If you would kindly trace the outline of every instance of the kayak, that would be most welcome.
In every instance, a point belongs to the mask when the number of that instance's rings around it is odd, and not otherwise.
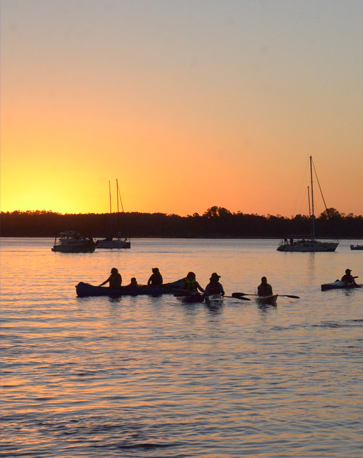
[[[212,306],[219,306],[223,304],[223,296],[220,294],[211,294],[213,295],[209,295],[205,296],[205,301],[207,305]]]
[[[344,282],[337,280],[334,282],[323,284],[321,286],[321,291],[325,291],[335,289],[346,289],[359,288],[363,285],[359,285],[355,283],[351,283],[347,284]]]
[[[114,289],[108,287],[98,286],[94,286],[87,283],[81,282],[76,285],[77,297],[102,296],[116,297],[127,296],[134,296],[143,295],[158,296],[164,294],[175,294],[180,288],[182,284],[183,280],[179,280],[174,282],[158,286],[150,286],[144,285],[136,288],[122,287]]]
[[[177,299],[184,303],[198,303],[203,302],[205,297],[204,295],[197,292],[198,293],[193,293],[188,295],[184,295],[178,296],[177,294]]]
[[[273,294],[275,295],[263,296],[255,296],[255,301],[260,305],[271,305],[276,306],[277,304],[277,300],[278,294]]]

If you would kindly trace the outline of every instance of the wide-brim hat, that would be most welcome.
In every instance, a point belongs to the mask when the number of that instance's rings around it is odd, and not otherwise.
[[[216,273],[212,273],[211,278],[212,279],[217,279],[222,278]]]

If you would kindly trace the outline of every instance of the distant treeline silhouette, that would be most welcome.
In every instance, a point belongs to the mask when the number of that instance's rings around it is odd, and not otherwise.
[[[62,214],[49,211],[25,211],[1,212],[1,237],[54,237],[60,232],[67,230],[74,230],[86,236],[95,237],[103,237],[119,231],[126,237],[225,238],[280,238],[292,235],[309,235],[311,227],[310,217],[305,215],[299,215],[289,218],[278,215],[261,216],[254,214],[233,213],[222,207],[212,206],[202,216],[197,213],[183,217],[173,214],[132,212],[105,214]],[[318,237],[349,238],[363,238],[363,216],[347,215],[341,214],[333,207],[323,212],[316,219],[316,232]]]

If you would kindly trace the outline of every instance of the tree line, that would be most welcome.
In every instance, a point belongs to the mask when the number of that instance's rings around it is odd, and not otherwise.
[[[1,212],[1,225],[0,236],[5,237],[54,237],[60,232],[67,230],[74,230],[85,236],[99,238],[120,232],[125,237],[225,238],[280,238],[296,235],[306,236],[310,234],[311,226],[311,218],[306,215],[299,215],[289,218],[278,215],[261,216],[256,214],[233,213],[225,208],[214,206],[201,215],[197,213],[183,217],[175,214],[130,212],[106,214],[63,214],[50,211],[25,211]],[[363,238],[363,216],[347,215],[339,213],[336,209],[330,208],[321,213],[316,219],[316,233],[318,237],[341,238]]]

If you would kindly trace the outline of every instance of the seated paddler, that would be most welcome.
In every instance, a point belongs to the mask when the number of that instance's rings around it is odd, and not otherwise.
[[[196,280],[196,276],[194,272],[189,272],[185,278],[184,277],[183,282],[181,288],[181,289],[187,292],[194,293],[198,293],[196,292],[200,291],[204,293],[204,290]]]
[[[120,288],[122,283],[122,278],[117,268],[112,268],[111,270],[111,274],[108,278],[107,280],[106,280],[98,286],[103,286],[104,284],[109,283],[109,287],[115,289]]]
[[[205,294],[209,296],[210,295],[219,294],[223,296],[224,296],[225,293],[222,285],[219,281],[220,277],[217,273],[212,273],[209,284],[206,286],[205,290]]]
[[[257,290],[258,296],[262,297],[265,296],[269,296],[273,295],[273,293],[271,285],[267,283],[267,279],[264,275],[261,279],[261,283],[258,287]]]
[[[163,284],[163,278],[159,270],[159,268],[152,268],[152,274],[149,279],[147,285],[150,286],[159,286]]]

